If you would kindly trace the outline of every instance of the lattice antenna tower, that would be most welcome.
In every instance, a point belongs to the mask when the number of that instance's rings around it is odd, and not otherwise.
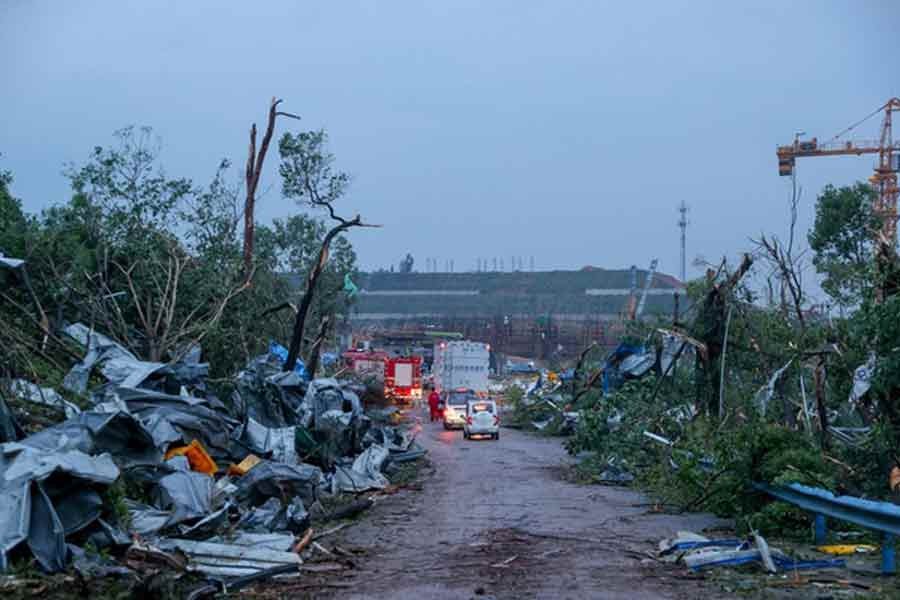
[[[686,231],[688,223],[687,215],[689,208],[683,200],[678,209],[680,216],[678,223],[677,223],[681,231],[680,236],[680,278],[682,282],[686,281]]]

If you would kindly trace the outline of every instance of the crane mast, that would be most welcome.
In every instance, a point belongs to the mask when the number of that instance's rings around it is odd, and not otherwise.
[[[892,98],[867,117],[846,129],[827,142],[821,144],[816,137],[802,141],[797,137],[791,145],[778,146],[777,151],[780,176],[793,176],[796,157],[878,154],[878,162],[869,181],[876,194],[873,207],[874,213],[879,216],[882,224],[880,232],[875,233],[895,247],[897,240],[897,224],[898,178],[897,174],[900,169],[900,142],[894,142],[892,134],[892,112],[900,112],[900,98]],[[843,136],[870,118],[883,112],[883,118],[879,139],[859,141],[851,140],[840,140]]]

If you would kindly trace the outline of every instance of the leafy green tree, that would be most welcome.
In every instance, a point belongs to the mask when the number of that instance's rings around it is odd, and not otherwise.
[[[22,210],[20,201],[11,194],[8,187],[12,184],[13,178],[12,173],[5,171],[0,171],[0,254],[12,257],[22,257],[25,253],[24,235],[27,220]]]
[[[871,187],[859,182],[851,186],[836,188],[828,184],[817,200],[815,222],[807,238],[814,255],[813,262],[818,273],[824,276],[822,287],[841,306],[851,306],[859,303],[866,291],[872,284],[870,271],[873,254],[872,232],[879,229],[879,219],[872,210],[875,193]]]

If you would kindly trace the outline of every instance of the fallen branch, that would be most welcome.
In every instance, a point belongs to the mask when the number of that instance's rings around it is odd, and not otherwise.
[[[491,567],[496,568],[506,568],[514,561],[518,558],[518,555],[515,555],[501,562],[497,563],[491,565]]]
[[[301,539],[292,547],[292,551],[298,554],[309,545],[313,538],[314,532],[314,528],[309,528]]]
[[[349,526],[351,523],[342,523],[334,527],[314,535],[312,539],[314,541],[318,540],[333,534]]]
[[[326,521],[350,518],[367,510],[374,505],[374,501],[370,498],[362,498],[364,499],[359,499],[336,509],[327,514],[325,518]]]
[[[317,542],[312,542],[312,547],[321,552],[329,556],[334,556],[334,554],[326,549],[326,548]]]

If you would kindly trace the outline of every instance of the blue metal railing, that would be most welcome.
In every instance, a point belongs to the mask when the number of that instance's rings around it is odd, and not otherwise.
[[[900,535],[900,506],[889,503],[869,500],[848,496],[836,496],[829,491],[799,484],[790,484],[786,486],[773,486],[766,484],[753,482],[753,487],[783,501],[796,505],[802,509],[814,514],[815,543],[819,545],[825,544],[827,531],[826,516],[848,522],[883,533],[882,554],[882,574],[896,574],[894,536]]]

